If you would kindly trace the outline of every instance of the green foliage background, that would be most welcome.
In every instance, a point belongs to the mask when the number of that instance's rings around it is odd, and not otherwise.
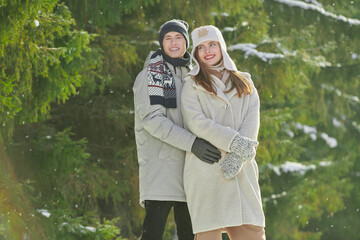
[[[77,1],[63,0],[0,0],[0,239],[118,239],[139,239],[144,211],[138,204],[138,172],[133,127],[133,108],[132,83],[140,70],[149,51],[158,48],[157,39],[158,28],[165,21],[175,18],[187,20],[191,29],[206,24],[213,24],[222,29],[230,54],[240,70],[250,72],[261,98],[261,125],[257,158],[260,169],[260,180],[267,225],[267,239],[358,239],[360,199],[359,188],[360,94],[360,23],[360,1],[302,1],[309,9],[291,6],[277,0],[218,1],[164,0],[81,0]],[[175,233],[174,221],[171,216],[163,239],[171,239]],[[251,43],[252,52],[236,47],[240,43]],[[280,54],[273,58],[261,58],[263,53]],[[304,170],[291,172],[290,165]],[[335,146],[328,143],[329,139],[336,140]]]

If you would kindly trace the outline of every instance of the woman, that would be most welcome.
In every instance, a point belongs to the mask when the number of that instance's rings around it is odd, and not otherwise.
[[[192,31],[193,49],[191,54],[196,65],[185,80],[181,98],[182,110],[185,127],[198,136],[208,141],[221,150],[223,156],[218,163],[209,164],[198,160],[194,154],[187,152],[184,171],[184,186],[194,232],[197,240],[221,240],[221,235],[224,230],[232,240],[243,239],[250,240],[265,239],[265,219],[262,207],[261,196],[258,181],[258,168],[255,158],[259,125],[259,96],[248,73],[239,72],[226,51],[226,45],[219,29],[213,26],[202,26]]]

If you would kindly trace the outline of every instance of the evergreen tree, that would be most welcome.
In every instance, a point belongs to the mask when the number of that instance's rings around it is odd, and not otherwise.
[[[139,238],[144,211],[138,204],[138,171],[133,128],[133,99],[131,87],[149,51],[157,49],[158,29],[163,22],[175,18],[187,20],[191,30],[201,25],[214,24],[222,30],[231,56],[240,70],[250,72],[260,95],[261,111],[260,143],[256,158],[260,168],[260,179],[267,224],[267,239],[333,239],[357,237],[360,198],[358,192],[359,153],[358,144],[360,136],[359,77],[359,17],[360,7],[358,2],[328,1],[305,1],[298,5],[275,0],[257,1],[164,1],[160,0],[128,1],[62,1],[35,1],[1,1],[0,6],[0,108],[1,140],[0,159],[0,237],[7,239],[22,239],[25,235],[32,239],[120,239],[120,233],[130,239]],[[170,218],[164,238],[170,239],[175,230],[174,223]]]
[[[52,103],[62,104],[72,95],[77,94],[81,85],[94,85],[96,81],[103,78],[96,75],[97,68],[101,68],[102,60],[96,49],[90,47],[89,43],[95,37],[82,30],[76,30],[71,14],[66,6],[55,1],[1,1],[0,8],[0,60],[1,64],[0,93],[0,122],[2,126],[0,136],[1,149],[0,188],[0,235],[2,239],[54,239],[58,238],[75,239],[86,239],[90,238],[111,239],[119,234],[119,229],[114,225],[117,220],[100,223],[100,218],[92,216],[87,210],[93,202],[84,192],[102,196],[114,189],[108,189],[107,182],[114,180],[92,164],[87,163],[86,143],[84,139],[76,141],[70,138],[71,134],[68,130],[58,132],[43,121],[50,118],[49,112]],[[86,228],[81,224],[89,224],[97,228]],[[81,189],[84,184],[91,189]]]

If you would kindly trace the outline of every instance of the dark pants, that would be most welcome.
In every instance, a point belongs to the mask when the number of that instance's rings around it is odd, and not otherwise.
[[[177,231],[178,240],[194,240],[194,235],[192,229],[191,221],[187,205],[185,202],[167,201],[161,201],[145,200],[145,209],[146,213],[145,218],[143,224],[143,232],[141,240],[161,240],[163,235],[168,216],[173,206],[174,208],[174,215]]]

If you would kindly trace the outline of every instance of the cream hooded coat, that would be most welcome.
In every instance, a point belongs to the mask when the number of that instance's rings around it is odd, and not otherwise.
[[[196,137],[191,133],[183,128],[183,123],[180,105],[181,91],[183,84],[183,79],[189,71],[184,67],[177,67],[175,73],[173,65],[167,63],[175,79],[177,99],[177,108],[166,108],[161,105],[150,105],[150,101],[148,91],[148,84],[147,65],[150,53],[145,64],[144,68],[138,75],[133,85],[135,118],[135,135],[139,167],[139,180],[140,204],[144,206],[144,200],[177,201],[186,201],[183,185],[183,172],[185,155],[185,151],[190,151],[193,143]]]
[[[253,93],[239,98],[235,89],[228,93],[224,93],[225,86],[221,80],[213,76],[216,84],[217,95],[211,94],[199,85],[198,86],[189,75],[185,80],[182,92],[181,103],[185,127],[200,138],[204,138],[222,151],[222,157],[219,162],[211,165],[199,160],[193,153],[187,152],[185,161],[184,174],[184,186],[192,222],[194,233],[202,232],[232,226],[239,226],[243,224],[250,224],[265,227],[265,222],[258,179],[259,172],[255,159],[245,163],[240,173],[234,179],[226,180],[223,176],[220,164],[224,159],[226,152],[230,152],[230,145],[236,134],[256,140],[259,128],[259,97],[256,89],[253,85]],[[241,73],[251,81],[250,75],[246,73]]]

